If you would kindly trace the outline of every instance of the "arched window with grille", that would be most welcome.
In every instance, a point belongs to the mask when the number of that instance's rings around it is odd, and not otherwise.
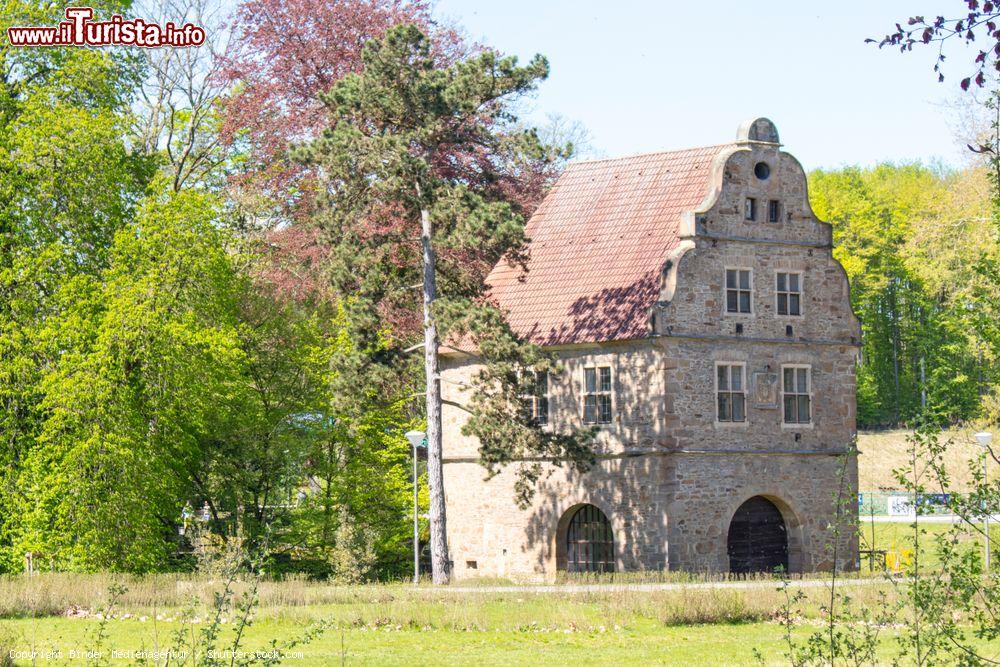
[[[614,572],[615,568],[614,546],[612,528],[610,522],[601,510],[593,505],[588,504],[578,507],[569,522],[566,533],[566,569],[570,572]]]

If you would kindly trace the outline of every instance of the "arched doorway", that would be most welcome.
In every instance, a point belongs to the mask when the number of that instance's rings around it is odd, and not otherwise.
[[[604,513],[594,505],[586,504],[575,509],[566,529],[566,571],[571,572],[615,572],[615,563],[612,527]]]
[[[783,516],[777,506],[765,497],[755,496],[743,503],[734,514],[729,527],[727,547],[731,573],[772,572],[780,568],[785,572],[789,571],[788,533]]]

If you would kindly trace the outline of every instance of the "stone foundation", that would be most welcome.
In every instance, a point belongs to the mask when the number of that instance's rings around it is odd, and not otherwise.
[[[825,455],[715,455],[675,453],[603,459],[589,472],[581,474],[553,466],[528,509],[521,510],[514,502],[514,470],[508,470],[486,483],[482,467],[473,462],[453,462],[445,465],[449,542],[456,579],[475,577],[499,577],[530,581],[552,581],[565,566],[565,527],[573,510],[583,504],[594,504],[608,517],[614,531],[615,571],[649,571],[680,570],[710,572],[728,572],[727,535],[732,516],[742,503],[757,494],[767,498],[780,508],[788,530],[791,572],[827,571],[832,566],[835,545],[841,569],[853,568],[858,548],[851,525],[852,493],[856,486],[856,459]],[[834,543],[835,502],[842,473],[846,501],[839,545]]]

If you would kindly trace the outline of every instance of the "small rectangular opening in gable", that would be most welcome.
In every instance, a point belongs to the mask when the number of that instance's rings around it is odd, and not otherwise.
[[[770,200],[768,203],[768,221],[772,223],[776,223],[780,222],[780,202],[777,200]]]

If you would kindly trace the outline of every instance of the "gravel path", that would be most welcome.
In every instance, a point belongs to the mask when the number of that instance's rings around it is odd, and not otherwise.
[[[732,581],[681,583],[651,583],[534,585],[462,586],[445,586],[429,589],[435,592],[474,593],[561,593],[568,594],[614,592],[639,592],[720,589],[778,589],[781,585],[780,581],[757,580],[759,581]],[[869,579],[848,579],[838,580],[837,586],[868,586],[888,583],[883,577]],[[790,588],[809,588],[828,587],[831,583],[829,579],[790,580]]]

